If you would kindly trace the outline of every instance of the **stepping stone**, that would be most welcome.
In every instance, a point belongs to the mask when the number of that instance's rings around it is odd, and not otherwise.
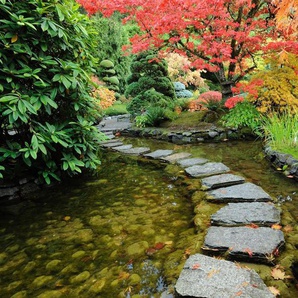
[[[101,145],[106,148],[110,148],[120,146],[124,145],[123,144],[123,142],[120,141],[116,142],[111,142],[103,144]]]
[[[221,209],[211,216],[211,225],[229,226],[246,225],[253,223],[253,224],[270,226],[274,224],[278,224],[280,221],[280,211],[273,204],[261,202],[255,202],[251,203],[230,203],[226,206]]]
[[[119,150],[120,152],[131,155],[139,155],[144,154],[150,152],[150,148],[146,147],[134,147],[136,148],[132,148],[124,150]]]
[[[215,189],[217,190],[208,191],[207,199],[214,201],[221,202],[250,202],[261,201],[265,202],[268,201],[272,201],[272,198],[260,187],[252,183],[243,183],[245,184],[236,185],[223,188]]]
[[[191,154],[190,153],[180,152],[181,153],[177,153],[164,157],[160,159],[165,162],[174,163],[179,160],[182,159],[184,159],[191,156]]]
[[[125,145],[114,147],[112,149],[117,151],[121,151],[125,150],[130,149],[132,148],[132,144],[129,144]]]
[[[122,142],[118,139],[107,139],[109,140],[102,141],[101,140],[100,145],[109,144],[115,143],[118,142]]]
[[[284,244],[284,236],[282,231],[273,229],[266,227],[253,228],[249,227],[209,227],[202,250],[217,251],[228,251],[231,257],[240,258],[244,258],[248,261],[255,262],[261,261],[270,263],[274,261],[275,257],[278,253],[279,248]]]
[[[205,297],[221,298],[242,297],[253,298],[251,297],[266,298],[273,298],[275,297],[269,290],[255,270],[251,270],[246,268],[242,268],[238,265],[230,261],[220,260],[200,254],[195,254],[188,258],[180,275],[175,286],[176,293],[181,297],[187,297],[189,298],[196,297],[200,298]]]
[[[190,158],[186,159],[180,160],[176,163],[179,163],[177,164],[184,168],[196,165],[200,165],[204,164],[208,162],[208,160],[204,158]]]
[[[216,188],[229,186],[244,183],[245,181],[245,179],[243,177],[232,174],[220,174],[222,175],[217,175],[209,177],[202,179],[202,188],[203,190],[214,189]]]
[[[158,149],[160,150],[157,150],[153,152],[146,154],[144,154],[144,157],[146,157],[154,159],[158,159],[162,157],[164,157],[170,155],[175,151],[171,150],[164,150]]]
[[[185,169],[185,172],[192,177],[204,177],[213,175],[220,174],[230,171],[230,169],[222,163],[210,162],[207,163],[203,165],[196,165],[189,167]]]

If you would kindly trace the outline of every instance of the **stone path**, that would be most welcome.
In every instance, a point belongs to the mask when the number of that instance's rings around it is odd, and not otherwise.
[[[243,259],[250,262],[257,262],[272,263],[277,255],[279,250],[284,244],[284,236],[282,231],[274,229],[271,225],[280,223],[280,211],[271,203],[272,199],[260,186],[245,181],[243,177],[230,173],[230,169],[222,163],[209,161],[199,157],[193,157],[187,152],[175,152],[171,150],[157,150],[150,153],[150,148],[142,147],[134,147],[130,144],[125,144],[121,141],[112,139],[101,144],[103,148],[120,152],[124,154],[135,155],[176,164],[182,167],[188,177],[201,179],[202,187],[199,191],[206,191],[206,200],[212,203],[229,203],[211,216],[211,227],[207,230],[202,250],[209,254],[214,255],[225,252],[229,259]],[[241,297],[274,297],[267,289],[256,273],[252,269],[248,272],[244,269],[238,270],[232,262],[223,261],[197,254],[190,257],[187,261],[176,284],[176,292],[182,297],[230,297],[241,292]]]

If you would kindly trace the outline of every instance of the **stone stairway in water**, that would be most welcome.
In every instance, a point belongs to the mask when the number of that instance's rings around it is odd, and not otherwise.
[[[152,152],[149,147],[135,147],[130,144],[125,144],[117,138],[113,138],[100,144],[103,148],[129,155],[140,156],[169,163],[176,164],[184,169],[186,175],[196,179],[201,179],[202,189],[206,194],[206,200],[213,203],[228,203],[211,216],[211,225],[207,230],[202,249],[209,255],[215,255],[223,252],[230,260],[242,260],[259,263],[273,263],[280,249],[284,244],[284,236],[282,230],[271,228],[280,223],[280,211],[274,206],[272,198],[261,187],[246,181],[243,177],[232,174],[227,166],[222,163],[210,161],[204,158],[192,157],[190,153],[159,149]],[[175,286],[176,294],[180,297],[256,297],[260,298],[275,297],[269,290],[256,272],[239,266],[230,261],[222,260],[201,254],[194,254],[187,260]]]

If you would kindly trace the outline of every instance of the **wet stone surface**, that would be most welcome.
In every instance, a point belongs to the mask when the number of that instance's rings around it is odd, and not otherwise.
[[[175,151],[171,150],[164,150],[160,149],[158,150],[157,150],[153,152],[146,154],[144,154],[144,157],[146,157],[154,159],[158,159],[162,157],[164,157],[170,155]]]
[[[254,262],[262,261],[267,262],[265,261],[271,262],[274,257],[274,252],[284,244],[284,239],[283,232],[279,230],[275,230],[267,227],[254,228],[248,227],[210,227],[207,232],[204,243],[203,250],[224,251],[228,250],[231,257],[240,258],[247,258],[247,261]]]
[[[202,179],[202,188],[205,190],[209,189],[213,189],[223,187],[239,184],[246,182],[244,181],[246,180],[242,177],[237,175],[231,174],[220,174],[222,175],[217,175],[209,177]]]
[[[117,150],[119,151],[126,154],[133,155],[139,155],[144,154],[150,152],[150,148],[146,147],[134,147],[134,148],[123,150]]]
[[[132,144],[128,144],[126,145],[125,145],[114,147],[111,149],[118,151],[120,151],[130,149],[132,148]]]
[[[102,144],[102,147],[109,148],[121,146],[123,145],[123,142],[119,141],[115,142],[109,142]]]
[[[213,175],[220,174],[230,171],[230,169],[222,163],[212,162],[210,162],[203,165],[196,165],[189,167],[185,169],[185,172],[192,177],[199,177],[197,178],[205,177]]]
[[[273,224],[278,224],[280,221],[280,211],[273,204],[261,202],[253,202],[251,203],[230,203],[211,216],[211,221],[212,225],[230,226],[245,225],[253,223],[259,225],[263,225],[270,226]]]
[[[196,165],[200,165],[204,164],[208,162],[208,159],[202,158],[190,158],[186,159],[183,159],[178,161],[177,164],[182,167],[184,168]]]
[[[174,163],[178,161],[179,160],[187,158],[191,156],[191,154],[189,153],[183,152],[179,152],[181,153],[175,153],[166,157],[161,158],[161,161],[165,162]]]
[[[198,254],[196,254],[189,257],[185,264],[177,282],[175,288],[178,297],[212,297],[229,298],[238,296],[243,297],[274,298],[274,295],[269,290],[259,276],[255,271],[242,268],[231,262],[217,259]]]
[[[208,191],[207,199],[215,201],[224,202],[247,202],[262,201],[264,202],[269,201],[273,201],[269,194],[265,192],[262,188],[252,183],[247,183],[217,189],[216,190]]]

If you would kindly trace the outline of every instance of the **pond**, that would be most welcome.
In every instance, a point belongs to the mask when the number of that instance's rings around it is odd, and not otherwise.
[[[102,158],[103,163],[95,177],[75,178],[66,183],[49,188],[36,195],[19,216],[7,215],[0,217],[0,296],[4,298],[37,297],[41,298],[48,297],[160,297],[163,292],[165,297],[173,297],[165,294],[166,290],[171,291],[186,259],[192,253],[200,252],[204,232],[198,233],[193,224],[194,208],[189,197],[191,179],[181,180],[184,175],[180,170],[173,167],[129,157],[124,157],[115,153],[103,153]],[[265,159],[259,142],[229,142],[213,144],[179,145],[142,139],[125,140],[140,146],[148,146],[152,149],[172,149],[190,152],[196,157],[204,157],[214,161],[221,161],[247,180],[259,185],[273,197],[278,198],[278,202],[284,213],[282,225],[289,227],[286,236],[287,247],[280,257],[293,259],[296,248],[291,241],[297,232],[298,202],[298,183],[273,170]],[[293,281],[287,283],[287,289],[279,289],[285,293],[282,297],[294,297],[298,294]],[[248,265],[258,271],[262,277],[270,275],[266,265]],[[267,278],[266,282],[270,286],[271,279]]]

